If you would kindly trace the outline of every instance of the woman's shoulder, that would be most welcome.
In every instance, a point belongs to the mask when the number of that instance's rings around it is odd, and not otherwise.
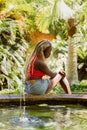
[[[45,62],[43,60],[39,59],[37,59],[34,64],[34,67],[38,69],[43,68],[47,66]]]
[[[37,59],[35,60],[35,64],[41,65],[39,64],[45,64],[45,62],[41,59]]]

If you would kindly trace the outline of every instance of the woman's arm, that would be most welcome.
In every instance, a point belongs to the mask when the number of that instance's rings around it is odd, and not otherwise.
[[[51,77],[49,78],[54,78],[55,77],[57,73],[50,70],[46,64],[46,63],[40,60],[36,60],[34,64],[35,69],[42,71],[43,73],[49,76]]]

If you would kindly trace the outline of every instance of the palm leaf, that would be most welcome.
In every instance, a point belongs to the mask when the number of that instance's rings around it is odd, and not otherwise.
[[[43,7],[45,8],[40,9],[36,16],[35,22],[37,27],[39,30],[40,31],[44,33],[49,33],[48,29],[50,24],[50,20],[51,18],[49,14],[50,14],[50,11],[49,7],[45,7],[47,8]]]
[[[52,25],[53,24],[54,26],[54,21],[57,21],[58,24],[58,19],[64,19],[66,22],[69,18],[73,17],[74,13],[74,11],[66,5],[64,1],[62,0],[61,1],[55,0],[53,4],[53,2],[49,4],[49,7],[48,5],[45,7],[40,8],[36,16],[35,22],[37,27],[39,30],[40,31],[44,33],[49,33],[49,29],[50,25]]]
[[[19,5],[18,5],[16,9],[20,11],[20,9],[22,13],[22,11],[26,11],[28,14],[29,15],[33,15],[35,12],[33,6],[32,6],[29,4],[21,4]]]
[[[63,0],[61,0],[57,3],[56,8],[57,6],[57,17],[58,15],[60,19],[64,19],[66,22],[70,17],[71,19],[74,15],[74,10],[73,10],[67,5],[66,4]]]

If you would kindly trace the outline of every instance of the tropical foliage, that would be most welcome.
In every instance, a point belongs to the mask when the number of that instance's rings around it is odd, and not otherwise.
[[[76,0],[78,1],[72,0],[64,0],[66,1],[60,0],[8,0],[0,0],[0,89],[7,88],[11,89],[10,92],[17,91],[15,92],[23,91],[23,82],[24,78],[23,71],[24,64],[27,52],[34,46],[33,40],[35,42],[42,38],[41,37],[42,33],[44,38],[50,36],[52,40],[55,36],[56,39],[52,41],[53,49],[53,54],[52,58],[55,63],[55,67],[52,63],[54,63],[50,61],[50,67],[55,68],[62,65],[66,71],[66,62],[68,51],[69,44],[71,49],[75,51],[76,57],[73,57],[77,59],[75,66],[76,69],[70,75],[71,70],[67,72],[69,76],[76,73],[77,75],[77,69],[78,71],[78,78],[80,81],[84,79],[87,80],[87,51],[86,46],[87,42],[87,20],[86,16],[87,12],[87,4],[86,0]],[[74,21],[76,25],[70,30],[72,30],[70,33],[68,26],[67,28],[68,19],[72,18],[74,16],[75,21]],[[70,60],[71,65],[69,64],[68,68],[71,69],[73,64],[73,61],[72,56],[75,56],[75,55],[68,55],[71,61],[72,58],[72,63]],[[72,79],[75,84],[75,77]],[[69,36],[71,39],[71,41],[68,40]],[[37,35],[35,34],[38,34],[38,38],[37,40]],[[74,33],[73,31],[74,28]],[[52,33],[52,38],[51,36]]]
[[[1,20],[0,28],[1,26],[0,35],[1,39],[0,40],[0,86],[2,90],[2,88],[19,89],[18,86],[21,87],[22,87],[22,83],[21,81],[23,77],[23,71],[22,67],[23,69],[24,59],[24,54],[27,47],[27,44],[25,40],[24,39],[22,29],[21,32],[18,28],[18,26],[17,22],[9,18],[6,18],[4,19]]]
[[[84,79],[87,79],[87,45],[85,45],[85,47],[84,45],[82,49],[81,47],[79,48],[77,54],[78,52],[78,69],[79,79],[80,81]]]

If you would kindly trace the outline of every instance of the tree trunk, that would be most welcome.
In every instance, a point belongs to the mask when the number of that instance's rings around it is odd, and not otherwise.
[[[66,69],[67,73],[67,78],[70,84],[78,84],[78,78],[77,65],[77,58],[76,45],[72,42],[72,38],[70,38],[69,41],[68,50],[68,54],[66,66],[67,70]]]

